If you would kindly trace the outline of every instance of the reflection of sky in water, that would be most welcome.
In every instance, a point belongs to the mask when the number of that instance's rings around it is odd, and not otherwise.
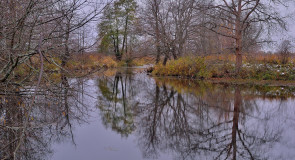
[[[264,122],[258,118],[251,118],[247,121],[246,126],[253,126],[255,132],[260,131],[259,128],[268,127],[268,129],[274,132],[279,129],[281,132],[280,138],[278,142],[274,144],[268,144],[273,147],[271,149],[266,144],[265,149],[265,155],[269,155],[270,159],[280,159],[289,160],[294,159],[295,155],[294,148],[295,150],[295,141],[294,137],[295,133],[295,119],[294,114],[295,116],[294,100],[289,99],[283,103],[278,101],[273,101],[257,99],[257,104],[259,107],[259,112],[253,112],[253,117],[268,117],[269,119]]]
[[[134,135],[131,135],[126,138],[122,138],[120,134],[114,132],[110,129],[106,129],[103,125],[99,116],[99,111],[97,108],[93,108],[93,112],[90,113],[89,123],[87,124],[78,125],[74,127],[74,135],[75,141],[77,145],[73,145],[70,141],[63,143],[58,143],[53,146],[55,153],[51,159],[58,160],[63,160],[67,159],[72,160],[79,160],[83,159],[87,160],[96,159],[110,160],[114,159],[124,159],[135,160],[142,159],[142,155],[137,145],[136,138]],[[91,97],[85,96],[83,101],[88,103],[86,104],[92,107],[95,106],[96,99],[92,98],[99,94],[97,89],[96,82],[92,80],[88,80],[90,81],[86,81],[85,89],[86,94],[93,96]],[[172,159],[168,156],[163,156],[167,159]]]
[[[142,159],[145,152],[145,133],[148,128],[144,128],[143,124],[151,124],[145,123],[146,117],[151,113],[145,113],[153,110],[152,104],[156,95],[155,90],[155,81],[143,74],[139,74],[132,77],[130,81],[123,76],[123,83],[127,82],[127,87],[126,91],[131,93],[126,93],[127,104],[131,106],[137,104],[137,110],[134,114],[134,121],[136,128],[128,137],[123,137],[117,132],[112,130],[111,125],[107,127],[103,125],[101,116],[103,115],[98,108],[94,108],[90,115],[89,123],[83,124],[75,124],[73,133],[77,145],[75,146],[69,141],[52,145],[55,152],[52,158],[57,160],[70,159]],[[295,109],[293,108],[294,100],[288,99],[283,101],[258,98],[249,100],[251,105],[240,107],[244,110],[239,115],[239,130],[248,135],[247,142],[250,142],[251,136],[261,137],[265,137],[271,142],[265,142],[254,139],[253,144],[249,148],[253,155],[258,155],[262,158],[274,160],[280,159],[285,160],[293,159],[295,155],[294,149],[295,143],[293,136],[295,135]],[[231,107],[230,109],[231,113],[227,114],[219,108],[213,107],[209,107],[208,112],[202,116],[206,121],[200,122],[200,115],[196,113],[196,105],[199,97],[195,97],[193,93],[186,93],[181,95],[186,105],[186,116],[189,129],[195,129],[195,133],[199,129],[204,130],[212,125],[232,119],[233,115],[233,102],[230,103]],[[184,137],[178,141],[177,147],[183,145],[184,148],[173,148],[173,143],[176,142],[171,131],[159,130],[162,129],[170,130],[162,126],[157,127],[160,136],[158,150],[159,155],[157,159],[180,159],[181,155],[176,151],[184,152],[187,144]],[[98,88],[98,81],[88,80],[85,85],[85,92],[93,97],[85,96],[83,101],[92,107],[99,102],[95,98],[103,95]],[[173,124],[174,116],[176,112],[170,109],[169,106],[165,106],[163,112],[166,117],[157,120],[162,121],[160,125],[165,125],[163,122]],[[191,158],[212,159],[218,155],[218,153],[205,150],[201,151],[198,150]],[[192,147],[195,141],[204,140],[204,137],[192,132],[193,133],[187,133],[190,137]],[[231,128],[233,124],[229,123],[212,130],[217,131],[222,128]],[[238,151],[246,152],[243,148],[242,144],[239,140],[237,143]],[[221,132],[215,135],[217,137],[232,131],[230,129],[225,132]],[[176,105],[178,95],[176,91],[174,97],[175,102],[170,103]],[[168,93],[171,93],[171,87],[167,87]],[[164,94],[164,89],[160,87],[161,94]],[[122,98],[121,91],[117,96]],[[211,99],[216,97],[207,97],[206,100]],[[206,143],[199,146],[208,146]],[[120,84],[118,90],[122,89]],[[185,158],[190,159],[190,155]],[[117,107],[121,107],[119,103]],[[151,159],[155,156],[150,156]],[[111,87],[112,83],[108,85]],[[222,147],[224,145],[218,144]],[[233,100],[234,98],[228,98]]]

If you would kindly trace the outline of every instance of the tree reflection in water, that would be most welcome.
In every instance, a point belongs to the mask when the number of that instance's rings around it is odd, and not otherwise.
[[[285,94],[272,92],[278,88],[261,88],[242,86],[213,85],[193,82],[189,81],[184,82],[177,80],[168,81],[159,79],[155,81],[151,80],[147,83],[140,83],[138,79],[129,74],[117,73],[114,78],[99,79],[99,87],[101,91],[99,106],[105,126],[110,127],[117,132],[123,135],[127,136],[134,131],[138,137],[138,143],[145,158],[156,158],[163,153],[167,153],[176,154],[176,159],[234,159],[274,159],[271,149],[274,145],[280,143],[281,136],[283,129],[280,123],[274,123],[280,114],[281,103],[277,106],[266,108],[262,108],[258,103],[263,100],[285,101],[291,94]]]
[[[101,116],[103,123],[107,128],[111,128],[114,131],[121,134],[122,137],[126,137],[130,134],[135,130],[135,126],[134,121],[135,111],[138,106],[138,102],[135,97],[139,91],[140,87],[140,83],[136,83],[136,82],[133,78],[132,73],[126,73],[122,74],[122,72],[118,71],[113,78],[105,77],[99,78],[98,82],[98,86],[100,90],[100,94],[98,96],[98,106],[100,110]]]
[[[294,128],[294,110],[293,105],[286,102],[293,102],[294,88],[275,87],[239,86],[216,85],[186,80],[180,80],[152,78],[140,73],[134,74],[121,70],[113,76],[99,76],[95,85],[91,79],[91,86],[87,86],[82,79],[72,79],[62,76],[59,84],[43,86],[37,91],[32,87],[2,87],[0,93],[0,159],[50,159],[53,151],[51,147],[52,143],[70,141],[75,145],[75,141],[72,129],[80,123],[87,122],[90,107],[83,104],[94,105],[86,101],[95,94],[98,85],[98,93],[94,97],[98,99],[97,104],[103,125],[125,138],[132,134],[136,139],[139,147],[145,158],[159,158],[164,154],[173,155],[175,159],[269,159],[273,160],[280,159],[292,159],[292,149],[295,145],[292,135]],[[37,94],[31,113],[29,110],[33,92]],[[28,115],[29,117],[28,127],[23,127]],[[25,136],[21,144],[20,138],[23,132]],[[83,92],[92,89],[91,95]]]
[[[33,88],[28,86],[26,87],[2,87],[0,98],[0,159],[6,160],[15,159],[25,159],[29,160],[50,159],[52,153],[51,144],[58,141],[59,142],[69,138],[75,144],[72,132],[72,124],[75,123],[84,121],[87,111],[87,107],[85,107],[81,101],[83,95],[81,91],[83,85],[83,81],[76,80],[70,83],[66,77],[62,75],[61,83],[58,85],[43,86],[37,91]],[[32,99],[32,95],[36,92],[35,102],[30,113],[30,106]],[[27,115],[29,120],[27,128],[24,124],[27,119]],[[20,137],[24,132],[24,138]]]

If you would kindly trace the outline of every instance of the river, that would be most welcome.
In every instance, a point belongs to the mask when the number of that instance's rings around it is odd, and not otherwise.
[[[164,160],[179,159],[189,160],[194,159],[210,160],[215,159],[231,159],[235,160],[250,159],[288,160],[295,159],[295,104],[295,88],[289,87],[277,87],[246,85],[237,85],[213,84],[202,81],[188,80],[182,80],[175,78],[158,78],[149,76],[141,69],[119,69],[95,74],[86,78],[68,78],[59,85],[45,88],[37,94],[34,107],[32,108],[28,132],[24,137],[23,143],[18,150],[17,159],[89,160],[99,159],[104,160],[114,160],[121,159],[125,160],[154,159]],[[17,128],[11,128],[11,126],[24,126],[24,116],[27,112],[31,96],[29,86],[27,90],[18,90],[16,94],[10,94],[1,95],[0,118],[0,149],[0,157],[9,159],[9,153],[13,153],[17,146],[18,138],[21,134]]]

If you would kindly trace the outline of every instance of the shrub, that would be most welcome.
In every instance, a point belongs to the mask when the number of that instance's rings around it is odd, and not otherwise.
[[[15,77],[23,77],[21,78],[28,76],[30,72],[30,68],[26,65],[24,64],[22,64],[16,68],[14,72]]]
[[[104,57],[100,60],[99,61],[99,65],[108,67],[109,68],[115,68],[119,65],[118,64],[115,60],[108,56],[105,57]]]
[[[176,60],[172,60],[167,62],[166,66],[159,64],[154,67],[154,71],[152,72],[154,75],[171,76],[191,77],[194,78],[209,78],[211,77],[211,73],[208,70],[205,63],[204,58],[196,57],[183,57]]]
[[[263,80],[271,80],[275,79],[275,75],[270,73],[265,73],[262,77]]]

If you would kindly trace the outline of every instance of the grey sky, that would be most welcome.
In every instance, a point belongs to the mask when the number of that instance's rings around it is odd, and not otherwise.
[[[272,30],[271,40],[275,41],[276,42],[268,45],[266,43],[263,48],[263,50],[268,51],[275,52],[277,49],[279,44],[284,40],[290,40],[294,46],[293,49],[295,52],[295,0],[285,0],[289,2],[285,2],[286,7],[282,6],[284,5],[278,6],[279,13],[283,16],[286,17],[285,20],[287,24],[287,30]]]

